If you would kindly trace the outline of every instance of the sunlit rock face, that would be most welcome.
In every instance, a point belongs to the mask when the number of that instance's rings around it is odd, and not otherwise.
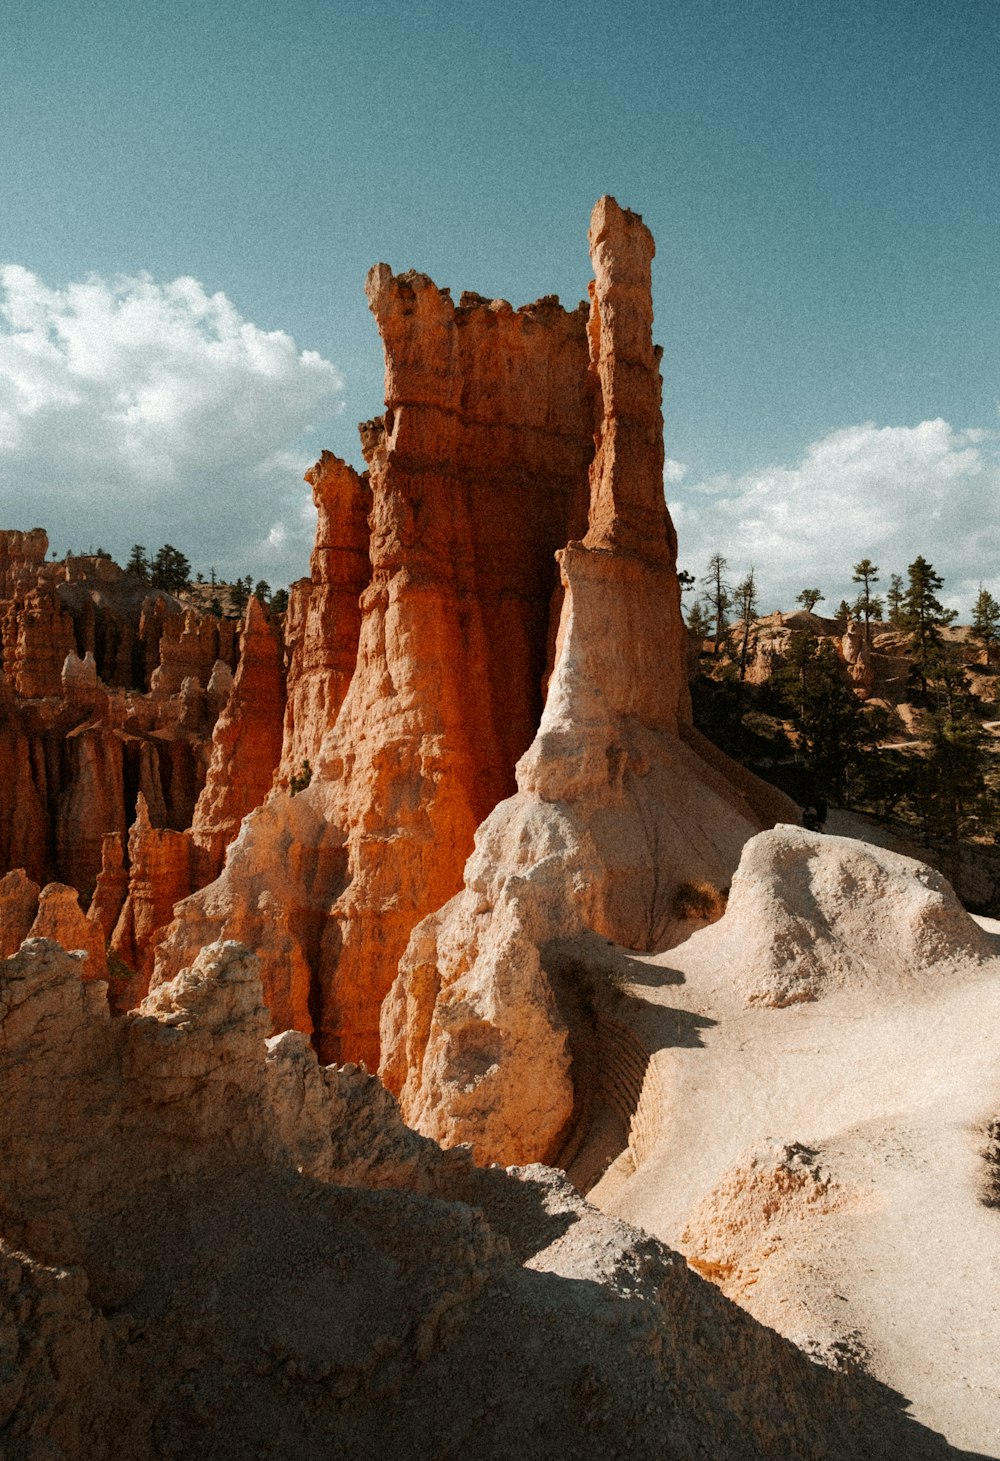
[[[567,1134],[574,1110],[571,1052],[546,962],[548,949],[592,932],[635,949],[666,947],[678,920],[676,896],[680,881],[696,877],[721,886],[728,881],[745,840],[791,805],[743,776],[730,778],[725,757],[699,755],[700,738],[691,730],[674,534],[663,500],[659,352],[653,347],[650,273],[654,241],[641,219],[604,197],[595,207],[589,236],[595,274],[588,331],[592,391],[599,410],[586,536],[558,553],[564,591],[553,672],[537,735],[517,765],[518,795],[498,806],[480,830],[461,894],[415,930],[382,1016],[382,1073],[411,1124],[449,1144],[470,1141],[479,1160],[513,1163],[554,1158]]]
[[[592,221],[593,302],[568,313],[551,297],[521,308],[464,293],[457,304],[424,275],[374,267],[365,286],[386,354],[386,413],[361,427],[365,476],[326,454],[309,475],[320,516],[310,582],[296,587],[289,613],[289,699],[278,792],[242,828],[219,879],[183,905],[157,954],[154,984],[173,977],[206,942],[235,937],[257,949],[274,1018],[312,1034],[324,1059],[380,1060],[380,1010],[415,926],[459,892],[478,826],[497,869],[473,874],[477,927],[456,959],[477,963],[479,947],[507,947],[488,913],[509,867],[532,868],[536,843],[553,881],[523,942],[528,963],[512,957],[522,983],[560,899],[567,928],[588,925],[640,947],[658,947],[671,934],[671,896],[678,875],[728,878],[747,836],[791,809],[704,744],[690,726],[673,531],[664,502],[659,353],[652,342],[651,236],[640,219],[603,198]],[[422,1065],[436,985],[408,966],[387,1025],[386,1074],[420,1120],[428,1100]],[[570,1101],[564,1040],[542,975],[537,989],[517,992],[520,1009],[542,1011],[522,1045],[538,1057],[538,1081],[558,1091],[524,1154],[550,1151]],[[521,850],[504,849],[502,803],[516,793],[547,817],[565,816],[574,872],[567,886],[559,835],[528,826]],[[471,1064],[488,1072],[508,1058],[489,1034]],[[342,684],[356,629],[356,660],[347,693]]]
[[[202,886],[217,876],[222,866],[225,849],[235,837],[243,817],[262,802],[270,790],[281,754],[285,685],[282,638],[277,623],[269,618],[255,596],[247,605],[240,645],[240,660],[230,694],[214,726],[206,781],[194,810],[191,831],[194,886]]]
[[[931,1455],[913,1424],[896,1419],[876,1388],[826,1371],[729,1302],[657,1241],[587,1206],[561,1174],[537,1166],[520,1173],[474,1169],[467,1152],[446,1152],[407,1128],[385,1088],[357,1067],[321,1067],[304,1037],[292,1030],[271,1038],[255,957],[235,943],[215,944],[123,1018],[111,1019],[100,985],[80,978],[81,958],[34,937],[0,967],[0,1275],[5,1353],[3,1452],[12,1457],[158,1458],[331,1455],[395,1456],[437,1461],[445,1435],[454,1454],[559,1458],[617,1454],[623,1434],[636,1457],[746,1457],[776,1454],[898,1461]]]
[[[361,620],[360,596],[371,578],[368,520],[372,494],[366,477],[328,451],[306,474],[317,511],[315,544],[310,559],[310,577],[292,585],[284,627],[287,660],[287,699],[279,781],[284,786],[311,776],[325,734],[334,726],[355,668]]]
[[[232,848],[221,880],[186,905],[160,953],[157,979],[171,977],[214,929],[259,948],[270,1000],[315,1035],[324,1056],[378,1062],[378,1013],[414,924],[457,891],[478,824],[515,785],[514,768],[538,725],[561,591],[555,551],[584,528],[594,422],[585,310],[566,312],[551,298],[518,310],[465,294],[457,305],[423,275],[396,276],[380,264],[366,285],[386,355],[386,416],[362,427],[367,478],[326,455],[309,474],[320,515],[310,585],[296,590],[289,613],[289,699],[281,777],[296,794],[274,799]],[[344,694],[344,668],[353,649],[353,677]],[[362,576],[360,543],[368,548]]]

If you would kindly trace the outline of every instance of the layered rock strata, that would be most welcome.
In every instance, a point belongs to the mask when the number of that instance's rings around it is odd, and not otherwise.
[[[202,886],[216,877],[221,869],[225,849],[233,839],[244,816],[262,803],[270,790],[282,751],[282,719],[285,706],[285,684],[282,637],[277,624],[268,618],[256,597],[248,602],[240,644],[240,660],[232,688],[212,731],[211,756],[204,786],[195,807],[191,827],[194,886]]]
[[[382,1077],[399,1095],[406,1121],[447,1144],[470,1141],[479,1160],[509,1163],[555,1157],[573,1122],[574,1093],[568,1032],[546,964],[552,947],[593,932],[635,949],[666,948],[679,921],[678,885],[694,877],[724,887],[749,836],[781,814],[796,816],[790,802],[745,775],[727,776],[728,763],[691,731],[673,534],[662,495],[662,425],[658,357],[651,340],[650,268],[654,244],[641,219],[605,197],[595,207],[589,236],[595,273],[589,327],[591,375],[600,409],[597,448],[590,470],[590,516],[586,537],[558,554],[564,592],[553,673],[537,736],[517,766],[518,795],[496,808],[480,830],[461,894],[415,930],[382,1016]]]
[[[235,936],[259,951],[274,1017],[313,1035],[324,1058],[380,1059],[379,1011],[415,925],[457,893],[478,825],[518,786],[548,824],[526,827],[510,889],[539,857],[556,868],[539,925],[521,908],[496,944],[496,968],[511,966],[501,1025],[516,1002],[526,1021],[517,1058],[536,1063],[544,1113],[524,1146],[495,1148],[526,1159],[552,1152],[573,1102],[565,1037],[537,958],[538,941],[591,926],[640,947],[661,947],[670,936],[677,879],[689,875],[727,882],[745,838],[793,808],[704,744],[690,725],[673,535],[662,492],[663,451],[658,356],[651,336],[651,237],[639,219],[605,198],[595,210],[591,239],[596,277],[591,307],[567,313],[551,298],[520,309],[464,293],[457,306],[425,276],[376,266],[366,284],[386,358],[386,415],[361,427],[371,495],[369,581],[362,594],[356,669],[336,719],[314,760],[306,752],[338,692],[336,657],[306,673],[314,598],[316,636],[330,634],[325,598],[358,584],[362,481],[328,456],[310,474],[321,516],[312,584],[295,611],[283,772],[293,795],[275,796],[244,825],[220,878],[184,905],[158,951],[153,983],[169,980],[206,941]],[[438,1058],[424,1059],[438,980],[428,924],[388,1019],[385,1073],[419,1121],[440,1098],[414,1094]],[[504,1037],[467,1021],[454,1086],[474,1090],[481,1074],[509,1064]],[[487,821],[473,864],[471,961],[495,909],[495,825]],[[323,557],[334,516],[348,544],[338,564]],[[577,808],[563,829],[555,825],[567,805]]]
[[[156,979],[171,978],[198,945],[222,932],[260,949],[270,1003],[303,1029],[313,1031],[323,1055],[378,1063],[378,1013],[414,924],[456,892],[478,823],[513,786],[513,769],[536,727],[550,650],[550,613],[559,582],[553,554],[569,537],[583,531],[594,422],[584,311],[568,313],[550,298],[515,311],[507,303],[464,294],[457,306],[423,274],[395,275],[379,264],[366,285],[386,353],[386,416],[361,428],[371,493],[370,581],[363,592],[356,666],[347,696],[315,762],[309,788],[263,809],[232,847],[223,877],[186,906],[158,959]],[[325,458],[312,475],[318,499],[330,495],[352,522],[360,489],[348,468]],[[295,710],[283,766],[294,775],[303,712]],[[356,584],[357,557],[340,566]],[[300,702],[293,650],[293,703]]]
[[[317,510],[316,538],[310,561],[310,577],[292,585],[284,629],[288,669],[287,700],[279,781],[287,787],[293,778],[307,781],[316,765],[323,737],[334,725],[355,668],[361,620],[360,596],[371,578],[368,517],[372,496],[367,480],[334,455],[326,451],[306,475]]]
[[[41,531],[0,533],[0,869],[23,867],[35,881],[63,880],[89,898],[101,868],[103,836],[111,833],[124,838],[141,791],[154,825],[181,830],[188,827],[207,772],[209,739],[221,703],[208,689],[236,654],[233,624],[197,613],[99,555],[47,562],[47,536]]]

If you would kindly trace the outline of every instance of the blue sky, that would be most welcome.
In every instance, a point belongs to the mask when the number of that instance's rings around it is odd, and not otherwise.
[[[587,291],[587,216],[603,191],[643,213],[657,240],[654,291],[657,338],[663,343],[670,501],[681,533],[681,560],[694,569],[718,546],[739,573],[754,562],[769,604],[815,582],[837,602],[857,558],[869,553],[889,572],[925,552],[960,598],[980,578],[1000,589],[996,496],[1000,339],[997,283],[1000,8],[993,0],[648,4],[290,3],[37,3],[6,7],[0,61],[0,249],[7,314],[0,323],[0,514],[4,525],[48,525],[53,547],[173,542],[200,566],[263,574],[276,583],[305,572],[310,525],[298,476],[323,445],[359,462],[355,423],[381,409],[381,349],[362,294],[373,261],[425,270],[440,284],[523,301],[554,292],[571,306]]]

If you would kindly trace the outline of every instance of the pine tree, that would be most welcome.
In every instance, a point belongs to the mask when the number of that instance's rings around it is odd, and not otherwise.
[[[835,617],[836,621],[842,630],[846,630],[847,625],[852,616],[852,611],[851,607],[845,599],[842,599],[837,609]]]
[[[816,604],[824,599],[823,593],[817,588],[808,588],[801,591],[796,598],[796,602],[802,605],[807,612],[812,613]]]
[[[894,627],[903,627],[903,611],[904,583],[902,577],[898,574],[892,574],[890,578],[890,585],[886,595],[886,605],[889,621]]]
[[[142,580],[148,580],[150,576],[150,566],[148,557],[144,546],[136,544],[132,547],[130,556],[126,564],[125,572]]]
[[[704,596],[714,621],[714,634],[713,655],[717,655],[726,642],[726,630],[728,626],[728,612],[732,605],[731,589],[724,576],[728,567],[727,560],[719,553],[714,553],[709,561],[706,573],[701,580],[707,590]]]
[[[811,779],[814,799],[821,811],[826,800],[847,804],[865,752],[873,746],[873,730],[859,701],[847,679],[831,638],[818,639],[810,630],[794,634],[786,656],[785,693],[801,754]]]
[[[908,584],[902,598],[901,614],[903,626],[909,631],[911,652],[915,655],[918,672],[921,679],[926,679],[926,669],[930,655],[941,646],[941,629],[957,617],[956,611],[945,609],[936,596],[943,585],[943,579],[934,570],[932,565],[920,555],[908,568]]]
[[[708,636],[711,629],[711,619],[701,599],[693,603],[687,614],[687,629],[691,638],[701,644]]]
[[[272,593],[270,606],[274,613],[280,614],[286,612],[288,606],[289,596],[287,588],[279,588]]]
[[[852,581],[861,584],[862,588],[853,606],[854,614],[864,621],[866,643],[871,644],[870,620],[879,619],[883,610],[883,600],[872,593],[872,586],[878,582],[879,568],[866,557],[852,568]]]
[[[734,591],[733,604],[741,625],[738,655],[738,671],[740,682],[745,681],[748,663],[756,642],[754,627],[758,612],[758,599],[753,568],[751,567],[746,577],[739,583]]]
[[[178,550],[169,544],[165,544],[157,552],[152,561],[150,579],[153,586],[169,591],[184,589],[190,587],[191,567],[189,560]]]
[[[952,846],[962,838],[990,828],[994,801],[985,779],[990,760],[985,733],[976,717],[977,704],[967,676],[954,651],[939,647],[933,650],[926,663],[926,692],[931,704],[927,752],[915,763],[907,798],[916,817],[925,846]]]
[[[1000,606],[990,592],[980,584],[978,596],[974,608],[970,636],[982,646],[985,665],[990,664],[993,651],[1000,642]]]

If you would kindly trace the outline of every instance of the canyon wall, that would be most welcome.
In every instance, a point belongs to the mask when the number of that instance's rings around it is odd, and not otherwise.
[[[57,882],[77,891],[85,908],[93,894],[96,923],[120,960],[141,975],[130,987],[116,987],[120,1001],[140,998],[151,967],[151,940],[172,915],[172,904],[215,876],[242,816],[260,803],[270,787],[280,754],[285,691],[281,631],[252,600],[238,640],[238,623],[200,612],[97,554],[50,562],[45,532],[0,532],[0,873],[20,868],[38,885]]]

